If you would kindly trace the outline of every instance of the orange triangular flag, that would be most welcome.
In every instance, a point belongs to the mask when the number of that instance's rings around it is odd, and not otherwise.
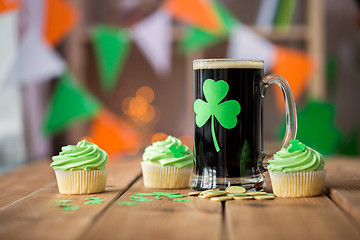
[[[99,113],[93,120],[90,130],[89,135],[90,139],[102,149],[108,153],[110,157],[115,154],[135,154],[139,151],[141,140],[139,132],[137,130],[124,120],[118,117],[106,109],[102,109]]]
[[[205,29],[209,31],[216,31],[220,29],[222,25],[220,20],[214,7],[211,1],[197,0],[167,0],[164,4],[165,9],[167,9],[171,13],[173,17],[179,20],[198,27]]]
[[[19,6],[19,2],[16,0],[0,0],[0,13],[13,10],[17,9]]]
[[[69,32],[75,25],[77,21],[78,17],[78,13],[76,8],[66,0],[47,0],[44,4],[44,12],[45,10],[44,19],[45,17],[44,32],[45,38],[47,42],[54,46],[58,44]]]
[[[313,59],[307,54],[303,52],[297,50],[281,47],[276,46],[275,54],[275,59],[272,71],[273,74],[277,74],[285,78],[289,84],[294,95],[295,101],[299,99],[302,95],[306,88],[309,82],[311,76],[315,68]],[[284,111],[284,101],[282,93],[279,88],[276,91],[276,96],[278,108],[282,111]]]

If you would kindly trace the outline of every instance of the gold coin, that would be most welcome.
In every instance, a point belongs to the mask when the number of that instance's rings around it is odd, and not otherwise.
[[[247,196],[247,194],[245,193],[228,193],[227,196],[234,197],[243,196]]]
[[[213,197],[225,195],[227,193],[224,191],[212,191],[205,193],[204,196],[209,197]]]
[[[199,195],[202,195],[208,192],[213,191],[217,191],[221,190],[217,188],[215,189],[210,189],[203,191],[201,191]]]
[[[257,200],[265,200],[274,199],[275,197],[276,196],[266,195],[260,195],[258,196],[254,196],[254,199]]]
[[[202,199],[209,198],[204,195],[199,195],[197,196]]]
[[[251,200],[255,197],[251,196],[236,196],[238,197],[233,197],[233,199],[238,200]]]
[[[246,189],[240,186],[230,186],[226,188],[225,191],[229,193],[245,193],[246,191]]]
[[[268,193],[264,192],[260,192],[250,191],[245,193],[249,196],[267,195],[266,194]]]
[[[201,193],[199,192],[190,192],[189,191],[188,196],[197,196]]]
[[[231,200],[234,198],[227,196],[221,196],[217,197],[211,197],[211,200],[216,201],[224,201]]]

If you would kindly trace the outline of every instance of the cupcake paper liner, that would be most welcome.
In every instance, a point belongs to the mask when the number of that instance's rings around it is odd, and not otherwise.
[[[80,170],[76,170],[72,171],[68,170],[55,170],[58,186],[59,192],[63,194],[86,194],[97,193],[105,191],[107,175],[107,168],[102,170],[92,170],[88,171]]]
[[[178,188],[186,188],[189,186],[190,176],[192,172],[192,168],[188,168],[184,167],[183,168],[179,168],[172,166],[164,166],[147,162],[141,162],[142,169],[144,182],[145,187],[150,188],[161,188],[168,189],[173,188],[171,189]]]
[[[317,171],[301,172],[285,173],[278,171],[269,171],[270,176],[272,184],[273,192],[277,197],[303,197],[316,196],[322,194],[324,187],[326,171],[325,169]]]

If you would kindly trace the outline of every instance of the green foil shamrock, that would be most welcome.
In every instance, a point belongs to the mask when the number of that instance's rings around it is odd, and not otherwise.
[[[241,107],[239,103],[235,100],[230,100],[219,103],[224,99],[227,94],[229,89],[229,85],[225,81],[221,80],[215,82],[213,79],[206,79],[203,85],[203,92],[207,102],[200,99],[196,99],[194,103],[194,112],[196,113],[196,117],[195,122],[198,127],[202,127],[208,120],[211,116],[211,126],[212,136],[215,148],[218,153],[220,150],[216,137],[214,125],[214,117],[216,118],[220,125],[227,129],[231,129],[235,127],[237,123],[237,115],[241,112]]]
[[[298,150],[299,150],[303,152],[305,151],[305,146],[306,148],[305,144],[299,142],[301,141],[297,140],[290,140],[290,143],[292,147],[287,151],[290,153],[294,152]]]

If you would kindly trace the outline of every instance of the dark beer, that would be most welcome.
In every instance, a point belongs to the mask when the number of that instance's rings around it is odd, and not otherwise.
[[[203,87],[206,80],[211,79],[216,82],[222,80],[226,82],[229,87],[226,96],[218,103],[220,104],[229,100],[236,100],[240,106],[240,113],[236,116],[237,122],[233,128],[228,129],[223,126],[216,117],[210,117],[204,125],[200,127],[195,123],[194,130],[194,153],[196,156],[196,165],[194,169],[192,184],[192,188],[199,190],[219,187],[224,188],[230,185],[238,185],[246,187],[248,189],[261,189],[263,186],[263,177],[258,168],[258,161],[262,150],[262,99],[260,90],[262,82],[263,72],[263,61],[244,61],[239,63],[239,61],[218,61],[209,63],[194,62],[195,100],[200,99],[207,103],[210,100],[206,98]],[[215,132],[216,139],[215,140],[212,130]],[[194,122],[196,118],[196,111],[194,117]]]

